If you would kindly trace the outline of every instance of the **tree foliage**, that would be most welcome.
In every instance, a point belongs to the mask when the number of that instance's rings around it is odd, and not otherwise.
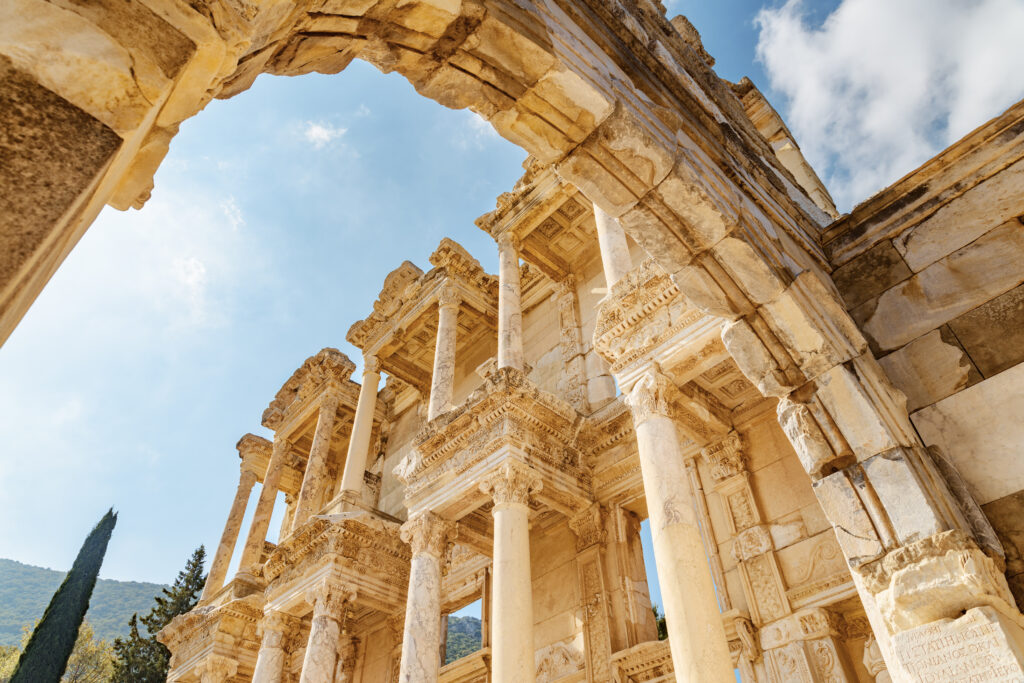
[[[657,605],[652,605],[652,610],[656,621],[658,640],[665,640],[668,638],[666,618]]]
[[[56,683],[61,680],[73,651],[106,550],[112,532],[117,520],[117,516],[111,508],[86,538],[71,569],[51,601],[20,655],[10,683]]]
[[[460,617],[449,616],[448,623],[448,631],[446,645],[446,653],[445,664],[450,663],[475,652],[481,648],[482,637],[481,632],[481,620],[472,616]]]
[[[189,559],[184,570],[180,571],[173,585],[162,590],[163,595],[155,598],[155,605],[148,614],[140,618],[137,613],[130,618],[128,638],[116,639],[113,646],[116,656],[111,683],[165,683],[169,665],[170,653],[165,646],[156,640],[156,634],[176,616],[190,611],[198,601],[206,580],[203,570],[206,549],[201,545]],[[140,634],[139,625],[140,620],[148,635]]]
[[[113,662],[113,649],[107,641],[97,638],[91,625],[87,619],[82,623],[64,674],[61,679],[62,683],[107,683],[112,672]],[[21,646],[0,646],[0,683],[6,683],[10,680],[21,653],[21,648],[27,644],[32,632],[32,628],[24,626]]]

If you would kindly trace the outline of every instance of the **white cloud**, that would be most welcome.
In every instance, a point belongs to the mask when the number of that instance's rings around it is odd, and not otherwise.
[[[237,231],[246,224],[240,208],[235,200],[234,196],[230,196],[221,203],[221,208],[233,230]]]
[[[501,138],[490,123],[481,116],[467,109],[462,111],[464,118],[464,126],[454,132],[454,143],[460,148],[465,150],[470,148],[483,149],[486,144]]]
[[[321,149],[342,136],[347,132],[346,128],[323,122],[319,122],[307,121],[303,130],[303,135],[307,141],[311,143],[316,149]]]
[[[758,52],[774,89],[789,99],[785,117],[812,165],[820,172],[842,211],[878,191],[1024,96],[1024,0],[844,0],[821,26],[810,26],[803,13],[804,0],[790,0],[780,7],[761,10],[756,20],[760,32]]]

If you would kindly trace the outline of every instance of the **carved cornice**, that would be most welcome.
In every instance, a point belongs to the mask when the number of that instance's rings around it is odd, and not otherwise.
[[[314,396],[333,384],[348,390],[353,407],[357,396],[357,386],[350,378],[355,369],[355,365],[346,355],[334,348],[325,348],[305,361],[284,384],[262,415],[262,424],[267,428],[276,430],[290,418],[296,407],[300,406]]]
[[[314,517],[273,551],[262,568],[263,575],[268,582],[285,583],[304,574],[330,556],[346,560],[369,571],[379,572],[386,582],[405,588],[408,581],[409,564],[411,557],[408,546],[400,540],[398,524],[366,515],[355,517],[337,516]]]
[[[570,405],[537,387],[520,371],[513,368],[495,369],[464,404],[428,423],[413,440],[413,450],[395,469],[395,475],[407,485],[406,498],[412,497],[438,479],[450,473],[458,476],[503,446],[512,445],[524,450],[528,455],[570,476],[586,491],[590,486],[590,472],[582,463],[578,446],[578,436],[583,420]]]
[[[674,669],[668,640],[643,642],[626,650],[620,651],[612,655],[612,666],[620,672],[619,680],[630,683],[638,683],[662,678],[671,674]]]
[[[760,633],[760,646],[763,651],[783,646],[790,642],[801,640],[811,640],[828,637],[842,636],[843,620],[841,615],[832,612],[823,608],[814,607],[805,609],[797,612],[761,628]]]
[[[172,668],[196,659],[197,655],[210,648],[218,641],[228,641],[235,647],[254,652],[259,648],[258,626],[263,617],[262,608],[263,595],[256,594],[218,606],[202,606],[176,617],[157,634],[157,639],[172,652],[170,664]]]
[[[479,485],[482,492],[492,496],[496,507],[504,505],[515,504],[527,505],[532,493],[539,491],[543,485],[541,476],[536,470],[524,464],[514,460],[507,460],[481,480]]]
[[[589,508],[569,519],[569,525],[576,538],[576,551],[580,552],[592,545],[605,543],[607,539],[607,534],[605,526],[605,515],[600,505],[595,503]]]
[[[428,554],[438,558],[443,554],[449,542],[456,537],[456,529],[454,524],[429,511],[425,511],[412,517],[401,526],[400,536],[402,541],[410,545],[413,555]]]

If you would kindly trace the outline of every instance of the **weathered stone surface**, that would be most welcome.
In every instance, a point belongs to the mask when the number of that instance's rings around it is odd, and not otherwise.
[[[1024,468],[1020,468],[1021,446],[1024,441],[1024,396],[1024,364],[1012,368],[914,413],[912,420],[925,443],[939,448],[945,457],[953,462],[971,488],[978,501],[982,505],[1024,488]]]
[[[876,533],[872,523],[845,471],[840,471],[814,482],[815,493],[828,518],[833,520],[836,536],[846,556],[851,563],[859,563],[873,559],[882,553],[884,549]]]
[[[971,244],[932,264],[911,278],[886,291],[863,327],[883,350],[894,349],[1024,282],[1024,271],[1018,265],[1024,261],[1024,225],[1013,219],[990,231]]]
[[[912,465],[907,460],[909,453],[899,449],[894,449],[863,461],[862,467],[874,491],[885,510],[896,534],[901,543],[908,544],[928,537],[944,530],[944,522],[939,512],[932,507],[931,501],[927,499],[918,481]]]
[[[1024,199],[1020,191],[1024,181],[1024,161],[1018,161],[987,180],[971,188],[960,197],[946,205],[894,240],[895,247],[912,270],[918,272],[937,260],[977,239],[990,229],[1023,214],[1024,210]]]
[[[897,388],[907,396],[907,409],[911,412],[942,399],[982,379],[968,356],[960,346],[956,337],[944,326],[926,334],[903,347],[880,359],[879,363]]]
[[[916,681],[990,681],[994,683],[1009,683],[1024,680],[1024,633],[1020,626],[990,607],[978,607],[967,611],[965,615],[957,619],[945,619],[898,634],[893,639],[893,647],[909,676]]]
[[[983,376],[990,377],[1024,360],[1024,286],[1020,286],[951,321],[949,326]]]
[[[1024,604],[1024,491],[1020,491],[990,502],[981,507],[1002,543],[1006,557],[1006,574],[1009,585],[1018,605]]]
[[[864,253],[834,271],[832,277],[847,306],[853,308],[879,295],[887,289],[908,278],[913,274],[889,239],[879,243]]]

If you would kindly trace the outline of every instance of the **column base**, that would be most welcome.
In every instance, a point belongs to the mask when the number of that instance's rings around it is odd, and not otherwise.
[[[989,606],[974,607],[957,619],[943,619],[894,635],[891,641],[895,656],[904,670],[903,676],[897,676],[893,680],[922,681],[985,681],[1010,683],[1024,680],[1024,629],[1021,624]]]

